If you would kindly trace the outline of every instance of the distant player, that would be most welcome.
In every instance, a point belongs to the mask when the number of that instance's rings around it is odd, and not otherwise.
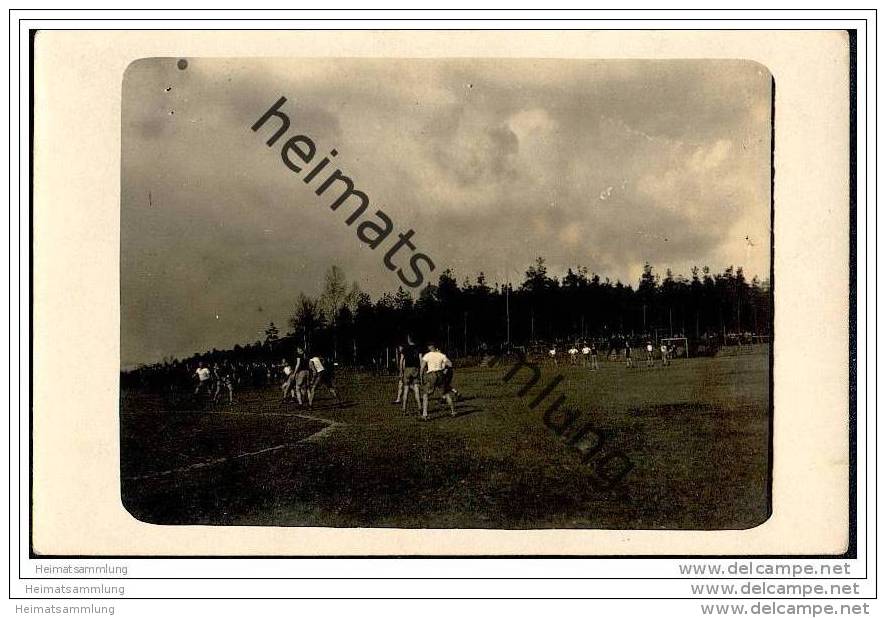
[[[571,365],[576,365],[579,351],[574,345],[566,351],[569,355]]]
[[[213,402],[217,402],[222,392],[222,388],[226,390],[229,396],[229,404],[233,404],[233,378],[231,369],[226,361],[220,365],[215,363],[213,370],[213,375],[215,383],[215,387],[213,397]]]
[[[549,349],[548,354],[553,364],[553,365],[557,365],[557,353],[556,346],[552,346],[550,350]]]
[[[400,367],[402,390],[402,410],[404,414],[407,413],[407,408],[410,389],[413,392],[416,404],[420,412],[422,409],[422,403],[420,395],[420,385],[421,377],[420,373],[421,365],[421,354],[419,349],[414,343],[411,337],[408,337],[406,346],[402,346],[402,351],[400,361]],[[401,396],[398,392],[398,400]]]
[[[589,366],[589,360],[591,349],[585,341],[581,349],[582,359],[582,365],[586,367]]]
[[[332,363],[319,356],[312,356],[309,361],[310,370],[312,377],[311,386],[308,395],[308,406],[312,407],[316,392],[317,387],[321,385],[330,391],[335,399],[338,406],[341,403],[334,384]]]
[[[596,343],[592,341],[590,350],[591,364],[591,370],[599,370],[598,359],[598,351],[596,345]]]
[[[200,362],[199,361],[198,366],[195,372],[195,375],[197,379],[197,385],[194,394],[196,396],[204,392],[208,394],[212,382],[211,377],[211,371]]]
[[[630,343],[628,340],[625,340],[624,354],[626,366],[626,368],[633,368],[632,358],[631,354],[632,354]]]
[[[666,343],[662,342],[660,348],[662,367],[669,365],[669,351],[668,347]]]
[[[618,360],[619,348],[623,349],[623,343],[620,336],[611,336],[609,340],[609,349],[607,353],[607,360],[613,359],[616,361]]]
[[[654,365],[653,345],[651,341],[647,339],[646,346],[646,367],[653,367]]]
[[[403,359],[403,352],[404,346],[398,345],[396,348],[396,358],[395,356],[398,374],[398,380],[396,396],[395,400],[392,403],[396,405],[401,403],[401,398],[404,385],[403,372],[404,368]]]
[[[422,399],[422,420],[428,420],[428,396],[440,389],[450,408],[451,417],[456,415],[453,397],[446,383],[444,372],[445,368],[451,368],[452,364],[446,355],[439,351],[434,344],[428,344],[428,351],[421,359],[420,373],[424,387]]]

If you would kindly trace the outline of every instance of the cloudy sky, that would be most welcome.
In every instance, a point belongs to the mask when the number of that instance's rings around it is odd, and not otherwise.
[[[143,59],[130,66],[124,78],[122,126],[121,299],[122,361],[124,366],[257,340],[270,320],[283,327],[299,292],[319,293],[325,270],[334,262],[371,294],[396,290],[400,280],[382,265],[382,248],[372,252],[343,221],[351,210],[330,211],[327,196],[319,197],[280,161],[283,138],[271,149],[264,144],[270,132],[254,133],[249,127],[282,95],[292,122],[289,135],[305,134],[316,142],[318,157],[337,149],[336,165],[393,220],[396,231],[415,230],[414,243],[435,260],[438,272],[449,266],[460,280],[484,270],[489,281],[520,281],[527,265],[540,254],[556,276],[575,265],[635,285],[644,261],[688,275],[691,266],[743,266],[748,276],[769,276],[770,76],[762,66],[746,61],[684,61],[191,59],[182,70],[175,59]]]

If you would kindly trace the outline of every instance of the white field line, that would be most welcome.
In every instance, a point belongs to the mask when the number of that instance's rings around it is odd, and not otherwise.
[[[264,415],[269,415],[293,417],[298,417],[327,424],[326,426],[314,433],[302,439],[295,442],[281,444],[261,449],[218,458],[143,475],[130,476],[121,478],[128,481],[153,479],[210,467],[226,462],[262,454],[295,446],[305,442],[315,442],[337,428],[347,424],[304,414],[268,413]],[[201,413],[199,412],[177,412],[181,413]]]
[[[325,427],[305,438],[304,438],[298,442],[315,442],[329,433],[330,433],[339,427],[346,425],[345,423],[317,417],[305,414],[297,414],[296,416],[307,419],[325,423],[327,424]]]

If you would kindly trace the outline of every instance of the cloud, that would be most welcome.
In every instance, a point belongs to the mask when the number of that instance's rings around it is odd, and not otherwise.
[[[533,109],[520,111],[512,115],[508,120],[508,126],[519,139],[527,140],[533,138],[547,139],[551,133],[556,131],[558,124],[544,109]]]
[[[606,276],[634,283],[645,260],[686,273],[692,264],[743,265],[749,274],[768,274],[770,79],[752,63],[736,61],[660,61],[276,59],[193,59],[186,71],[177,70],[174,59],[147,59],[130,67],[123,86],[121,244],[122,345],[125,362],[137,362],[255,339],[270,320],[283,324],[298,292],[318,293],[325,269],[335,262],[374,295],[395,288],[398,282],[323,199],[282,163],[279,149],[265,146],[268,133],[257,134],[249,128],[280,96],[286,96],[292,134],[301,133],[315,140],[319,157],[336,148],[335,163],[393,219],[398,230],[415,229],[415,242],[438,263],[438,272],[449,265],[464,277],[482,270],[491,277],[518,278],[536,255],[544,255],[553,271],[581,264]],[[749,252],[745,236],[760,240]]]

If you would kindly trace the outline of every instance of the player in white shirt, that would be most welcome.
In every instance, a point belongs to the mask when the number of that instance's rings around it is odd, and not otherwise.
[[[211,381],[211,373],[209,368],[205,367],[202,362],[198,362],[198,367],[195,372],[195,375],[198,381],[194,394],[195,396],[204,391],[209,392]]]
[[[669,352],[667,344],[663,342],[660,347],[662,366],[669,366]]]
[[[557,365],[557,351],[555,346],[551,346],[553,347],[548,351],[548,354],[554,365]]]
[[[437,389],[441,390],[444,398],[449,405],[451,416],[456,415],[453,397],[451,391],[450,381],[446,380],[445,370],[453,365],[446,355],[439,351],[434,344],[428,344],[428,351],[421,359],[420,373],[424,387],[422,397],[422,420],[428,420],[428,405],[429,395],[435,393]]]
[[[569,356],[571,365],[575,365],[577,361],[578,349],[574,346],[567,350]]]
[[[309,366],[311,374],[313,378],[308,396],[308,406],[312,407],[317,386],[322,384],[331,392],[335,399],[337,404],[341,403],[334,385],[333,378],[333,365],[319,356],[315,356],[309,359]]]
[[[646,345],[646,363],[647,367],[653,367],[654,365],[653,346],[651,341],[647,340]]]
[[[294,387],[295,377],[295,373],[289,362],[285,358],[281,362],[283,368],[284,380],[281,386],[282,396],[281,401],[285,401],[287,397],[291,398],[295,398],[295,391]]]
[[[582,358],[582,363],[585,367],[589,366],[589,361],[591,349],[585,342],[581,348]]]

